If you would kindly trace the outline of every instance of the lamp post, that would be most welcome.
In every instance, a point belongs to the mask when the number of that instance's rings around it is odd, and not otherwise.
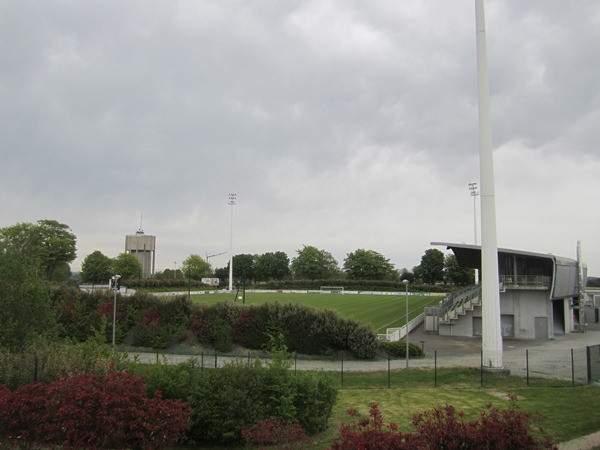
[[[473,198],[474,206],[474,244],[477,245],[477,231],[476,208],[476,199],[479,194],[476,181],[468,184],[469,188],[470,194]],[[475,268],[474,273],[475,280],[475,284],[479,284],[479,275],[478,270],[479,269]]]
[[[477,245],[477,232],[476,211],[476,198],[479,194],[476,181],[468,184],[469,188],[470,194],[473,198],[474,206],[474,244]]]
[[[116,323],[117,301],[117,293],[120,289],[120,284],[119,280],[121,276],[120,275],[116,275],[111,278],[110,285],[114,293],[113,302],[113,315],[112,338],[112,345],[115,346],[116,340]]]
[[[405,336],[406,344],[406,369],[410,368],[409,367],[409,341],[408,316],[409,312],[408,303],[408,289],[409,281],[405,279],[405,280],[401,281],[405,284],[405,297],[406,319],[406,332]]]
[[[229,277],[229,291],[233,291],[233,252],[232,248],[233,240],[233,206],[236,205],[236,199],[237,195],[234,193],[229,193],[229,204],[231,207],[231,212],[230,235],[230,246]]]

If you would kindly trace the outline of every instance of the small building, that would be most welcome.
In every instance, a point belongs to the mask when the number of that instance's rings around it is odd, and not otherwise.
[[[498,248],[501,326],[502,336],[526,339],[550,339],[557,335],[583,330],[587,321],[599,316],[585,292],[587,268],[579,261],[550,254],[545,254]],[[437,332],[441,335],[454,336],[482,336],[482,308],[481,287],[477,285],[447,296],[439,307],[425,309],[425,331]],[[454,252],[460,267],[481,270],[481,247],[476,245],[435,242],[431,245],[445,246]]]
[[[140,228],[135,235],[126,235],[125,242],[125,249],[126,253],[130,253],[136,256],[140,262],[142,267],[142,276],[145,278],[151,278],[155,272],[155,258],[156,236],[144,234],[143,230]]]

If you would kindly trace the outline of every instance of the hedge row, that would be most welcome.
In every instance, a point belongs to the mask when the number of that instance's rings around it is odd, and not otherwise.
[[[323,286],[343,286],[346,290],[357,291],[379,291],[404,292],[406,288],[404,284],[400,281],[380,280],[357,280],[349,279],[327,280],[304,280],[290,279],[286,280],[263,282],[248,282],[245,288],[272,289],[276,290],[285,289],[314,290],[319,290]],[[137,289],[178,289],[182,291],[193,290],[214,290],[214,288],[206,285],[197,280],[177,279],[145,279],[132,278],[122,280],[121,285]],[[429,285],[423,284],[417,285],[411,284],[410,287],[411,292],[448,292],[457,288],[455,286],[443,285]]]
[[[136,346],[164,349],[176,342],[181,342],[192,333],[201,344],[226,352],[231,350],[234,344],[257,350],[271,350],[273,340],[285,345],[289,351],[310,354],[328,354],[346,349],[358,358],[367,359],[375,357],[378,349],[376,334],[371,330],[355,321],[342,318],[332,311],[320,310],[297,304],[264,303],[260,305],[244,306],[233,303],[224,302],[213,305],[192,304],[186,296],[158,297],[141,292],[129,297],[117,296],[117,318],[115,336],[117,342],[126,342]],[[112,341],[113,294],[109,292],[87,293],[72,289],[63,288],[53,291],[53,302],[56,308],[61,336],[81,342],[96,334],[103,334],[108,342]]]
[[[194,305],[192,317],[192,329],[200,342],[211,346],[221,351],[229,351],[234,343],[250,349],[263,350],[271,350],[272,345],[279,346],[283,344],[290,351],[308,354],[329,354],[336,351],[347,350],[353,353],[357,358],[370,359],[376,356],[378,347],[376,334],[369,328],[361,325],[356,321],[341,318],[335,312],[328,310],[320,310],[299,304],[283,304],[267,302],[259,305],[243,306],[231,303],[218,303],[214,305]]]
[[[317,372],[291,372],[283,360],[277,358],[268,365],[258,360],[251,364],[239,362],[227,365],[220,369],[201,370],[191,362],[175,365],[161,364],[149,366],[135,364],[127,370],[143,376],[149,393],[159,389],[165,398],[177,398],[186,400],[192,406],[190,437],[192,441],[227,443],[241,442],[243,428],[277,416],[290,423],[297,420],[309,434],[324,430],[332,413],[337,393],[329,373]]]

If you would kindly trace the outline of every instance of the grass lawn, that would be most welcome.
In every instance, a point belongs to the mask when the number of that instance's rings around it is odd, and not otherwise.
[[[433,387],[431,383],[423,383],[423,379],[431,379],[431,373],[417,369],[395,373],[395,381],[392,388],[353,388],[339,389],[337,402],[334,408],[330,429],[314,437],[319,443],[319,448],[326,448],[335,439],[340,423],[352,421],[346,414],[346,410],[353,408],[357,409],[362,417],[367,417],[370,402],[377,402],[387,422],[395,422],[402,431],[413,431],[411,421],[414,414],[435,408],[442,408],[447,404],[455,407],[457,411],[463,411],[468,419],[473,419],[490,403],[501,408],[508,403],[507,394],[515,394],[518,398],[518,404],[523,411],[539,412],[545,416],[543,423],[544,430],[553,436],[555,443],[567,441],[600,430],[600,421],[596,413],[600,407],[600,387],[592,385],[572,387],[566,381],[564,387],[556,387],[556,380],[552,381],[552,386],[546,386],[543,380],[536,380],[536,387],[527,387],[523,379],[518,377],[496,377],[486,380],[483,387],[479,387],[479,371],[471,369],[447,369],[443,375],[445,382],[443,386]],[[384,373],[357,374],[365,387],[372,380],[373,384],[381,386],[381,380],[388,376]]]
[[[316,308],[335,310],[342,317],[355,319],[360,323],[366,325],[370,324],[376,333],[385,333],[386,328],[404,326],[406,319],[405,294],[392,295],[328,294],[251,293],[250,293],[246,293],[245,304],[249,305],[267,302],[292,303],[299,303]],[[409,320],[422,313],[425,306],[436,304],[441,300],[441,296],[408,295],[409,307]],[[212,295],[191,295],[192,301],[211,304],[226,301],[234,301],[237,297],[233,294],[216,294]]]

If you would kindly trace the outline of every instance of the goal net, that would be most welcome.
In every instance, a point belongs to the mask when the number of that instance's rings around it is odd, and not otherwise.
[[[323,294],[344,294],[344,287],[340,286],[321,286],[320,289],[320,293]]]

